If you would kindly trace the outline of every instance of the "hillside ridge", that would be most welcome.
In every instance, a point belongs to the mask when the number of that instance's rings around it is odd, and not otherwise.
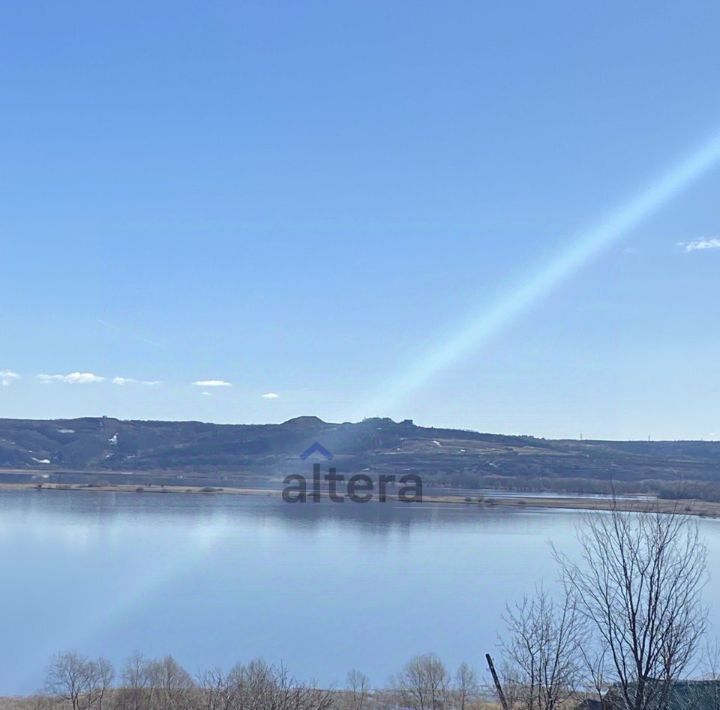
[[[720,489],[720,442],[690,441],[636,441],[562,440],[419,426],[411,420],[396,421],[380,417],[345,423],[326,422],[315,416],[300,416],[279,424],[219,424],[191,421],[122,420],[109,417],[90,417],[50,420],[0,419],[0,475],[19,474],[46,476],[60,472],[94,475],[130,474],[197,475],[204,481],[239,483],[246,477],[277,478],[300,465],[300,454],[316,440],[333,453],[335,465],[342,471],[413,472],[427,476],[432,483],[465,487],[495,486],[527,490],[535,488],[581,492],[607,492],[609,483],[621,490],[661,492],[662,486],[693,488],[698,497],[707,497],[709,487]]]

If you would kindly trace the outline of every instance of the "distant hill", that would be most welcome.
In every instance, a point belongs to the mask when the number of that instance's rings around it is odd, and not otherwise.
[[[541,489],[583,492],[606,492],[610,484],[619,491],[680,492],[697,497],[710,497],[717,486],[720,500],[720,443],[692,441],[662,442],[548,440],[526,436],[512,436],[416,426],[411,420],[396,422],[386,418],[374,418],[355,423],[329,423],[313,416],[303,416],[278,424],[252,425],[224,425],[195,422],[125,421],[107,417],[60,420],[30,420],[0,419],[0,471],[33,475],[71,473],[110,476],[114,474],[198,475],[205,481],[241,482],[246,477],[275,477],[297,469],[300,454],[316,440],[333,453],[338,470],[350,472],[368,469],[375,472],[415,472],[427,476],[431,483],[472,488],[501,486],[521,490]]]

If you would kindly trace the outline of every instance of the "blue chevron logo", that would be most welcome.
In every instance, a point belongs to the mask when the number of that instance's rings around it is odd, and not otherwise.
[[[318,442],[316,441],[303,452],[300,456],[301,460],[305,460],[311,456],[316,453],[321,455],[327,460],[332,460],[334,457],[332,453]]]

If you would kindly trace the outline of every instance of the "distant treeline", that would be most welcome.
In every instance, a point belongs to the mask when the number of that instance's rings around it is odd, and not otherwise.
[[[541,492],[590,495],[646,495],[668,500],[700,500],[712,502],[720,502],[720,482],[702,481],[653,480],[623,481],[602,480],[579,477],[556,478],[552,477],[508,476],[480,476],[469,474],[441,475],[435,482],[431,479],[428,483],[451,488],[486,489],[519,492]]]
[[[119,672],[104,658],[91,659],[74,652],[65,652],[55,656],[48,667],[43,690],[35,696],[3,701],[3,710],[48,710],[59,708],[67,710],[385,710],[439,708],[446,710],[477,710],[494,706],[485,702],[481,688],[474,671],[465,662],[452,675],[437,656],[430,654],[414,657],[382,688],[372,688],[368,677],[356,670],[349,671],[344,688],[321,688],[314,682],[301,682],[292,677],[283,665],[271,665],[260,659],[236,665],[229,670],[211,669],[193,676],[171,656],[160,659],[148,659],[138,654],[132,656]]]

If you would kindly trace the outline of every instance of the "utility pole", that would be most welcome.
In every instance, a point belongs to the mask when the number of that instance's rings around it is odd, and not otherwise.
[[[490,654],[486,652],[486,660],[494,682],[500,702],[504,710],[509,710],[509,706],[508,704],[501,686],[499,678],[496,672],[492,658]]]

